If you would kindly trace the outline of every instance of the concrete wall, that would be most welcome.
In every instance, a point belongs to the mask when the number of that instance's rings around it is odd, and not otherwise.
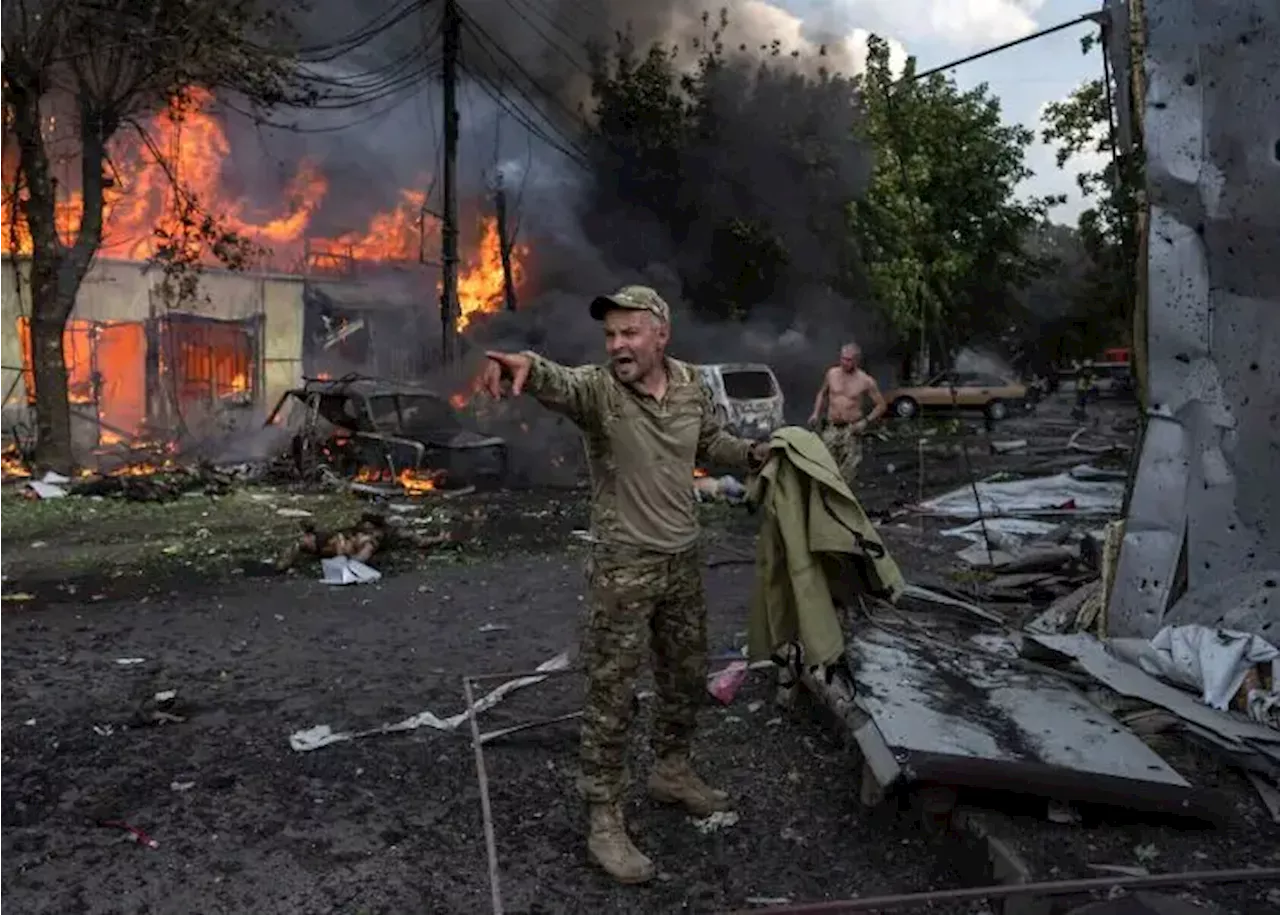
[[[261,315],[265,324],[257,389],[262,409],[270,409],[283,392],[300,378],[302,365],[303,293],[304,282],[301,276],[247,274],[210,269],[201,279],[201,295],[208,300],[197,302],[181,311],[222,319],[243,319]],[[98,321],[142,321],[163,314],[165,307],[154,293],[160,274],[134,262],[102,260],[95,262],[80,289],[73,318]],[[21,377],[21,342],[16,329],[18,316],[30,313],[29,262],[4,257],[0,275],[0,340],[3,356],[3,387],[6,411],[25,404],[26,392]]]

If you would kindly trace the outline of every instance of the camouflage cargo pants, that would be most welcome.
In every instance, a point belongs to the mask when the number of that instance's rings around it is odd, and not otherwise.
[[[852,488],[858,467],[862,459],[862,444],[860,436],[854,431],[854,425],[849,423],[839,424],[828,423],[823,429],[821,437],[836,463],[843,478]]]
[[[635,708],[634,687],[646,654],[651,652],[657,699],[654,722],[653,748],[657,757],[688,752],[706,685],[707,661],[706,611],[699,550],[670,555],[597,547],[588,568],[589,589],[586,626],[582,646],[582,658],[588,679],[581,735],[579,788],[589,803],[610,803],[620,800],[628,784],[628,739]]]

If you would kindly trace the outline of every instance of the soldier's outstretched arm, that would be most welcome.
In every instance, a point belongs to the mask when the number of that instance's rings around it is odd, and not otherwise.
[[[725,430],[716,415],[711,394],[706,385],[701,384],[702,416],[697,452],[697,460],[702,463],[735,468],[743,472],[753,472],[759,469],[767,453],[767,445],[735,436]]]
[[[603,395],[602,374],[599,366],[590,365],[575,367],[565,366],[532,352],[525,352],[520,355],[530,358],[529,371],[524,391],[546,407],[567,417],[582,429],[598,427],[603,411]]]

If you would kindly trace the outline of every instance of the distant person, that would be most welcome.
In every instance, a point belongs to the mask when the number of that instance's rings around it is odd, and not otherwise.
[[[1079,364],[1076,374],[1075,389],[1076,402],[1072,414],[1077,420],[1084,420],[1087,415],[1087,405],[1092,396],[1096,378],[1096,374],[1091,359],[1086,359]]]
[[[840,350],[839,364],[827,370],[809,421],[812,426],[822,424],[821,435],[847,483],[852,487],[862,458],[862,444],[860,436],[886,412],[887,404],[874,378],[860,368],[861,351],[856,343],[847,343]],[[873,405],[870,413],[863,417],[864,398],[869,398]]]

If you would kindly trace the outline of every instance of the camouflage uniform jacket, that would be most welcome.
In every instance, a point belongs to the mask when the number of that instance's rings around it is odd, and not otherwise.
[[[525,391],[551,409],[571,419],[583,432],[592,481],[591,535],[597,543],[669,554],[680,553],[696,545],[698,532],[692,474],[697,463],[708,463],[749,471],[753,443],[725,432],[715,417],[710,393],[695,366],[667,358],[668,388],[661,402],[619,381],[607,365],[591,365],[569,368],[529,352],[533,362]]]

